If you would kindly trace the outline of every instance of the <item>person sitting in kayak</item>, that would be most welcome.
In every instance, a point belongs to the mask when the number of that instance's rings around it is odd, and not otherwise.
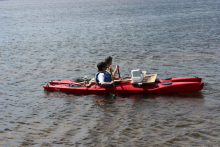
[[[117,64],[115,70],[113,71],[112,67],[111,69],[112,61],[112,57],[111,56],[107,56],[105,59],[105,61],[107,65],[107,70],[106,71],[110,74],[111,74],[113,79],[115,79],[116,74],[119,68],[119,67]]]
[[[97,64],[98,72],[97,74],[96,72],[95,78],[97,83],[102,86],[108,86],[113,85],[114,81],[112,80],[111,73],[110,75],[107,71],[106,73],[107,66],[106,62],[101,62]]]

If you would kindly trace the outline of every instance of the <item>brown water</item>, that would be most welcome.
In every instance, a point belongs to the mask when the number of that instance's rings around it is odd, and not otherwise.
[[[82,0],[64,0],[60,1],[56,0],[37,1],[31,0],[6,0],[0,2],[0,86],[0,146],[55,146],[59,147],[74,146],[175,146],[220,146],[220,86],[219,82],[220,62],[220,2],[214,0],[204,1],[183,0],[179,2],[175,0],[120,1]],[[140,95],[120,95],[115,98],[110,95],[105,96],[87,95],[73,95],[61,93],[52,93],[44,91],[42,86],[50,80],[61,79],[73,79],[85,76],[92,78],[96,71],[96,64],[104,59],[106,55],[111,55],[114,59],[113,65],[119,64],[122,77],[129,76],[132,69],[138,69],[146,70],[151,73],[157,73],[159,78],[163,78],[187,76],[198,76],[203,78],[205,86],[202,91],[195,93],[162,94]]]

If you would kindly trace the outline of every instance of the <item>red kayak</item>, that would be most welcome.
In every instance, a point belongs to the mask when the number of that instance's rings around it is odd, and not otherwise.
[[[173,77],[175,78],[161,79],[155,79],[157,80],[154,82],[159,83],[170,81],[173,82],[201,82],[202,80],[202,78],[198,77]],[[68,84],[72,83],[70,84],[79,83],[71,80],[52,80],[48,82],[51,84],[49,85],[60,84]],[[127,77],[130,78],[132,77]]]
[[[114,86],[104,87],[99,86],[95,83],[91,83],[91,85],[86,85],[86,83],[79,83],[69,80],[52,81],[48,82],[52,85],[45,85],[42,87],[46,90],[51,91],[56,91],[68,93],[79,94],[108,94],[112,93],[123,94],[137,94],[158,93],[172,93],[193,92],[197,92],[203,89],[205,83],[201,82],[202,79],[198,77],[181,77],[177,78],[172,78],[163,80],[161,79],[157,79],[154,83],[140,84],[142,83],[135,84],[131,84],[131,81],[127,80],[127,81],[120,80],[116,81]]]

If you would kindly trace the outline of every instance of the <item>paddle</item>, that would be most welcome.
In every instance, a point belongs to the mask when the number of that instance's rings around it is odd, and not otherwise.
[[[121,77],[120,76],[120,72],[118,68],[118,73],[120,79]]]
[[[115,82],[113,85],[115,92],[115,96],[119,95],[118,94],[117,92]],[[120,79],[121,77],[120,76],[120,72],[118,68],[118,73]]]
[[[114,90],[115,92],[115,96],[119,95],[117,93],[117,92],[115,83],[113,83]],[[110,68],[111,74],[112,75],[112,70]],[[113,77],[112,78],[112,80],[114,80]]]

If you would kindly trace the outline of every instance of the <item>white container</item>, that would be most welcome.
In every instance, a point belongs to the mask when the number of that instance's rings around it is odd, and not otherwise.
[[[147,71],[142,71],[142,75],[144,78],[147,74]]]
[[[141,83],[143,79],[143,75],[140,73],[142,73],[140,69],[135,69],[137,70],[133,70],[132,69],[131,74],[132,83]]]

